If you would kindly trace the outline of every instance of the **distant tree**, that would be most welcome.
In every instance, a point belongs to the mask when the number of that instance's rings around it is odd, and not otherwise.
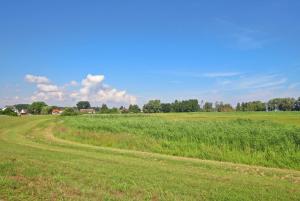
[[[143,112],[148,113],[156,113],[160,112],[160,100],[150,100],[148,103],[143,106]]]
[[[90,103],[87,101],[80,101],[76,104],[78,106],[76,107],[80,110],[81,109],[87,109],[91,108]]]
[[[24,109],[28,110],[30,106],[30,104],[17,104],[13,106],[20,112],[23,108]]]
[[[294,108],[293,110],[296,111],[300,111],[300,97],[295,101]]]
[[[171,105],[171,111],[174,112],[182,112],[181,102],[177,100],[175,100]]]
[[[44,106],[41,111],[41,114],[46,115],[51,114],[53,109],[55,108],[52,106]]]
[[[44,102],[33,102],[29,107],[29,112],[33,114],[41,114],[41,111],[43,107],[47,106],[48,105]]]
[[[1,111],[1,114],[4,115],[13,116],[17,116],[17,113],[10,107],[6,108],[5,110]]]
[[[119,108],[119,111],[124,114],[127,113],[129,113],[128,109],[126,107],[122,106]]]
[[[208,112],[212,112],[213,110],[213,103],[209,102],[205,102],[203,107],[203,111]]]
[[[225,104],[222,102],[216,102],[215,105],[216,111],[221,112],[230,112],[234,111],[233,107],[229,104]]]
[[[61,115],[64,116],[74,116],[79,115],[79,111],[77,109],[69,107],[68,107],[66,108],[65,108]]]
[[[115,107],[114,107],[110,109],[108,109],[108,113],[112,114],[116,114],[120,113],[119,109]]]
[[[160,110],[161,108],[161,112],[166,113],[168,113],[172,111],[172,105],[169,103],[162,103],[161,106]]]
[[[191,99],[189,100],[185,100],[181,101],[175,100],[174,104],[173,102],[172,105],[172,111],[175,112],[195,112],[200,111],[200,107],[197,99]]]
[[[243,102],[240,106],[238,110],[238,105],[236,109],[238,111],[266,111],[266,103],[264,103],[260,101],[254,101],[250,102]]]
[[[131,113],[140,113],[141,111],[141,110],[138,105],[134,104],[136,105],[129,105],[128,111]]]
[[[295,104],[296,100],[293,98],[274,98],[276,99],[271,99],[268,103],[269,110],[273,110],[288,111],[292,111],[295,106]]]
[[[100,113],[104,113],[102,114],[106,113],[109,113],[109,109],[107,105],[106,104],[102,104],[101,108],[100,109]]]

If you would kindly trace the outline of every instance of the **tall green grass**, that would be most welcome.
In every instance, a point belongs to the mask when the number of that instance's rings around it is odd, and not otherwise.
[[[63,117],[64,124],[55,131],[58,137],[95,145],[130,149],[175,155],[232,162],[286,168],[300,169],[300,128],[292,125],[286,125],[277,123],[267,120],[240,119],[220,120],[197,121],[181,120],[169,120],[160,116],[138,115],[94,115],[96,116]]]

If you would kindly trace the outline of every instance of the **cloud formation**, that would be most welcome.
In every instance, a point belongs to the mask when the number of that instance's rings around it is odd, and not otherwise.
[[[25,77],[25,80],[30,83],[36,84],[37,90],[31,97],[31,100],[34,101],[41,100],[45,101],[53,99],[61,101],[65,100],[64,99],[64,94],[63,89],[58,87],[57,85],[51,84],[50,80],[46,77],[42,76],[37,76],[29,74],[28,73]]]
[[[31,83],[44,84],[48,83],[50,82],[48,78],[43,76],[36,76],[29,74],[28,73],[25,77],[25,80]]]
[[[37,91],[33,95],[31,98],[32,101],[42,100],[43,101],[48,101],[46,100],[57,102],[57,101],[64,102],[68,102],[68,103],[82,100],[89,101],[94,104],[99,104],[103,103],[112,104],[118,103],[127,104],[132,104],[136,103],[136,97],[132,95],[127,94],[126,90],[118,90],[103,83],[104,79],[104,75],[96,75],[88,74],[79,84],[74,80],[60,87],[52,83],[47,77],[41,76],[37,76],[29,74],[25,76],[25,80],[30,83],[36,84]],[[68,87],[72,87],[72,92]]]

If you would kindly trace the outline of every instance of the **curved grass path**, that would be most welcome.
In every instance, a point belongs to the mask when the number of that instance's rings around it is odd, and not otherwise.
[[[278,169],[202,160],[125,150],[106,148],[87,145],[55,138],[52,133],[56,120],[54,116],[16,118],[0,117],[0,200],[139,200],[264,200],[297,200],[300,196],[300,172],[293,170]]]

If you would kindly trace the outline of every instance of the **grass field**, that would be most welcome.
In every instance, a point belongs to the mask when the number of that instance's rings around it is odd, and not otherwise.
[[[300,120],[300,113],[196,113],[189,114],[127,115],[128,116],[114,115],[64,117],[42,116],[23,117],[19,118],[0,116],[0,200],[299,200],[300,194],[299,150]]]
[[[173,155],[215,160],[275,167],[300,169],[300,127],[296,126],[300,118],[299,114],[295,113],[268,113],[247,113],[249,114],[237,113],[222,114],[214,113],[197,113],[193,114],[127,115],[108,115],[69,117],[63,119],[62,125],[57,127],[55,134],[57,137],[74,141],[101,146],[129,149],[167,154]],[[279,119],[285,117],[281,123]]]

